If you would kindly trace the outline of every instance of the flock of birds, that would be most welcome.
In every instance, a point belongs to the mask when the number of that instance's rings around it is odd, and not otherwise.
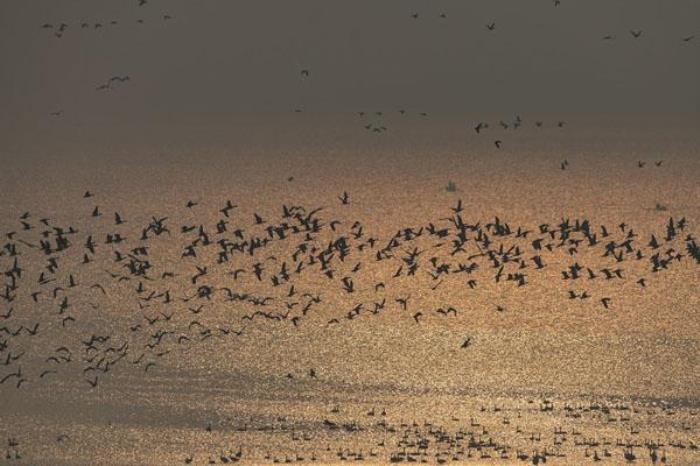
[[[629,29],[629,35],[634,39],[640,39],[642,36],[644,31],[641,29]],[[496,31],[496,21],[490,21],[484,25],[485,29],[489,31]],[[686,43],[695,39],[695,35],[681,36],[681,41]],[[418,12],[414,12],[410,14],[411,19],[417,20],[424,17]],[[602,40],[609,41],[615,39],[615,35],[611,34],[607,34],[601,38]],[[442,20],[446,20],[448,17],[447,13],[442,12],[437,15],[437,17]],[[556,8],[561,5],[561,0],[553,0],[553,4]]]
[[[375,133],[383,133],[389,130],[384,120],[386,112],[380,111],[370,112],[360,111],[356,114],[362,119],[362,124],[365,130]],[[522,127],[525,123],[520,115],[516,115],[512,120],[508,121],[501,119],[495,124],[484,121],[479,121],[472,127],[478,136],[485,131],[495,126],[504,131],[509,130],[517,130]],[[558,120],[551,126],[561,129],[565,127],[566,122],[562,120]],[[539,129],[545,127],[545,122],[537,119],[534,123],[534,127]],[[494,146],[499,149],[502,147],[503,142],[500,138],[494,141]],[[402,116],[409,114],[405,109],[400,109],[396,112]],[[424,112],[418,112],[419,117],[428,117],[428,113]]]
[[[383,111],[372,112],[358,112],[362,120],[362,127],[373,134],[381,134],[387,132],[388,128],[382,117]],[[54,37],[61,38],[71,25],[63,22],[57,24],[45,23],[40,27],[44,29],[53,31]],[[100,22],[93,23],[83,22],[79,23],[79,29],[101,29],[103,25],[116,26],[120,23],[116,19],[104,23]],[[516,129],[521,126],[522,122],[518,120],[511,123],[500,121],[500,125],[505,129],[511,128]],[[312,77],[311,69],[303,68],[298,72],[303,81],[307,81]],[[631,29],[628,34],[635,40],[640,39],[645,31],[641,29]],[[497,30],[497,21],[491,21],[484,25],[486,30],[493,33]],[[112,80],[98,86],[97,89],[102,91],[111,89]],[[489,126],[485,123],[481,122],[474,127],[477,133]],[[419,20],[425,17],[419,12],[414,12],[409,15],[414,20]],[[689,43],[695,39],[695,35],[688,35],[681,38],[682,42]],[[612,34],[607,34],[601,38],[605,41],[613,41],[617,37]],[[441,12],[436,16],[441,20],[447,20],[449,15],[445,12]],[[63,110],[50,112],[51,116],[57,117],[63,115]],[[170,21],[173,17],[168,14],[162,14],[162,21]],[[136,3],[141,7],[147,4],[147,0],[140,0]],[[502,144],[502,140],[495,140],[494,145],[499,149]],[[303,106],[293,109],[296,114],[304,111]],[[556,7],[561,5],[561,0],[554,0],[552,4]],[[417,112],[421,117],[427,117],[427,112]],[[397,111],[402,115],[408,114],[402,109]],[[543,122],[536,122],[537,128],[542,127]],[[144,19],[138,19],[137,23],[144,24]],[[559,122],[558,126],[563,128],[563,122]]]
[[[41,27],[47,30],[53,30],[56,38],[62,38],[64,33],[71,26],[65,22],[61,22],[56,24],[50,23],[44,23]],[[119,20],[111,20],[106,22],[96,22],[92,23],[83,21],[78,23],[79,29],[100,29],[104,26],[118,26]],[[642,29],[629,29],[629,35],[635,39],[640,39],[644,32]],[[484,26],[486,30],[493,32],[497,30],[497,23],[495,20],[487,23]],[[681,37],[681,41],[687,43],[695,40],[695,34]],[[413,12],[409,16],[416,21],[425,17],[419,12]],[[601,40],[609,41],[615,39],[616,36],[612,34],[606,34]],[[441,20],[448,20],[448,13],[442,12],[436,15]],[[163,14],[161,20],[166,21],[173,19],[171,15],[167,14]],[[141,7],[147,4],[148,0],[138,0],[138,6]],[[559,0],[554,0],[554,6],[559,6],[562,2]],[[144,20],[140,18],[135,21],[139,24],[144,24]],[[308,78],[308,70],[303,70]]]
[[[698,458],[699,445],[694,441],[696,410],[684,409],[686,416],[676,431],[659,435],[654,426],[679,416],[679,408],[667,403],[642,404],[626,402],[564,401],[543,398],[522,400],[515,403],[497,403],[471,407],[464,417],[463,410],[454,413],[442,423],[409,421],[394,416],[385,408],[380,410],[373,407],[363,412],[347,412],[336,405],[310,427],[309,422],[282,416],[267,419],[255,418],[245,420],[228,418],[214,425],[210,422],[199,434],[204,445],[212,444],[203,439],[223,432],[228,440],[225,447],[205,447],[179,457],[177,464],[227,464],[238,463],[273,464],[347,462],[419,463],[438,464],[471,462],[503,464],[517,461],[535,465],[548,463],[585,464],[602,462],[608,464],[694,464]],[[5,450],[5,460],[23,460],[18,437],[9,437]],[[74,440],[70,435],[63,433],[56,436],[55,441],[60,444]],[[615,437],[599,430],[600,426],[615,427],[617,433]]]
[[[4,236],[0,251],[0,390],[21,390],[36,383],[51,383],[64,372],[77,376],[86,389],[94,389],[117,367],[149,374],[165,359],[180,351],[195,351],[205,343],[224,345],[247,332],[249,327],[288,326],[291,331],[310,324],[323,330],[389,314],[418,326],[442,319],[461,319],[466,313],[463,302],[448,302],[429,307],[425,297],[448,287],[478,294],[485,284],[521,289],[555,270],[566,299],[583,303],[600,312],[615,312],[616,299],[599,291],[600,282],[608,286],[630,281],[643,293],[660,275],[680,266],[700,266],[700,247],[685,218],[668,218],[661,231],[643,237],[624,221],[617,225],[594,225],[590,219],[546,220],[532,227],[512,224],[498,217],[485,221],[469,220],[461,200],[451,207],[447,216],[418,225],[404,225],[388,238],[371,234],[361,220],[350,220],[326,207],[282,205],[278,215],[256,211],[250,219],[239,216],[238,205],[228,199],[216,208],[215,217],[195,199],[182,204],[186,213],[177,223],[169,212],[138,223],[123,212],[104,212],[99,198],[88,191],[83,196],[85,215],[76,225],[28,212],[21,213]],[[370,434],[380,437],[367,451],[350,448],[317,450],[310,454],[265,455],[266,462],[281,463],[335,460],[358,462],[382,457],[391,462],[441,463],[469,460],[517,460],[539,464],[575,451],[592,461],[633,462],[642,458],[665,463],[673,450],[697,451],[696,443],[686,440],[641,439],[633,420],[639,416],[674,415],[670,406],[658,410],[620,405],[557,406],[545,399],[538,406],[513,409],[485,408],[465,425],[453,416],[453,427],[425,423],[389,422],[385,410],[365,414],[379,423],[325,418],[321,429],[352,436]],[[558,427],[543,442],[541,433],[522,431],[518,421],[525,412],[541,417],[556,410],[572,423],[592,418],[629,429],[629,438],[615,440],[584,435],[581,430]],[[307,450],[315,438],[281,422],[237,429],[288,435]],[[95,31],[122,23],[113,21],[42,24],[58,40],[73,29]],[[479,121],[469,127],[478,135],[500,130],[517,130],[526,124],[520,115],[511,120]],[[388,131],[385,111],[357,112],[364,130],[379,135]],[[247,452],[233,447],[205,459],[211,464],[243,462]],[[131,75],[115,75],[95,87],[99,91],[110,91],[132,80]],[[473,335],[463,335],[453,346],[466,353],[480,341]],[[5,460],[21,460],[18,440],[12,437],[7,442]],[[535,127],[565,128],[565,121],[527,123]],[[340,211],[353,201],[345,191],[337,198]],[[483,26],[488,33],[497,33],[499,26],[494,19]],[[632,28],[628,37],[641,41],[645,31]],[[298,71],[303,81],[313,80],[310,67]],[[107,313],[112,324],[106,327],[94,318]],[[494,430],[519,440],[511,443],[493,434]],[[493,303],[493,312],[508,313],[505,305]],[[427,16],[415,11],[408,16],[417,22]],[[680,41],[690,44],[696,36],[687,34]],[[497,137],[492,144],[499,150],[505,142]],[[309,368],[309,378],[318,379],[317,369]],[[618,36],[607,34],[601,40],[614,41]],[[188,455],[183,463],[192,464],[195,455]],[[561,171],[569,167],[568,159],[561,161]],[[174,19],[168,14],[160,15],[162,22]],[[148,0],[137,0],[138,7],[146,6]],[[428,112],[416,112],[418,117],[427,118]],[[513,446],[525,440],[530,447]],[[116,316],[116,308],[129,308]],[[437,19],[449,20],[444,11]],[[652,164],[662,168],[662,159]],[[60,109],[50,116],[64,115]]]
[[[681,432],[667,439],[646,437],[638,425],[639,420],[675,416],[676,410],[670,405],[640,407],[627,403],[614,403],[584,402],[573,404],[544,398],[538,401],[530,399],[516,406],[483,405],[469,417],[468,422],[453,415],[445,426],[428,421],[421,422],[389,419],[386,408],[380,412],[373,407],[364,414],[364,419],[333,419],[340,411],[338,406],[331,409],[330,415],[321,422],[326,437],[337,433],[341,438],[341,447],[319,446],[320,441],[314,435],[300,432],[300,427],[284,418],[277,418],[275,422],[239,425],[226,429],[235,432],[259,432],[289,436],[291,453],[280,455],[265,452],[263,459],[272,463],[286,463],[335,460],[361,462],[383,460],[392,463],[417,463],[444,464],[449,462],[488,461],[500,462],[517,460],[535,465],[573,457],[592,462],[632,463],[646,459],[653,464],[666,464],[672,456],[671,451],[697,455],[698,445],[689,437],[694,429],[690,423],[684,424]],[[627,433],[614,439],[588,432],[584,426],[587,421],[616,425]],[[524,427],[525,422],[548,426],[556,422],[554,416],[570,425],[555,424],[549,431]],[[208,464],[229,463],[231,458],[223,454],[219,457],[212,455],[207,457]],[[239,447],[236,461],[244,456]],[[195,455],[185,457],[185,463],[189,463]],[[353,437],[363,438],[360,442],[353,442]],[[691,411],[691,416],[697,416],[697,411]],[[357,443],[366,445],[358,448]]]
[[[363,119],[362,125],[364,129],[373,133],[380,134],[388,131],[388,128],[383,120],[384,111],[369,112],[361,111],[357,114]],[[516,116],[515,120],[509,124],[500,119],[499,124],[503,129],[518,129],[523,123],[520,116]],[[632,29],[628,32],[632,38],[639,39],[643,34],[643,30],[639,29]],[[478,122],[474,129],[479,134],[482,129],[490,128],[488,122]],[[492,21],[485,25],[486,29],[491,32],[496,31],[496,21]],[[301,70],[300,74],[304,80],[310,77],[312,72],[306,68]],[[688,43],[695,39],[695,35],[683,36],[681,42]],[[615,39],[614,35],[609,34],[602,37],[603,41],[611,41]],[[409,16],[415,20],[417,20],[422,17],[419,12],[414,12]],[[443,12],[437,16],[442,20],[446,20],[448,17],[447,13]],[[494,145],[500,150],[503,140],[495,140]],[[542,128],[544,124],[542,121],[536,121],[534,125],[538,128]],[[562,121],[557,121],[557,127],[563,128],[566,123]],[[397,111],[401,115],[406,115],[407,111],[404,108]],[[556,7],[561,5],[561,0],[554,0],[553,4]],[[425,117],[429,115],[425,112],[418,112],[418,115]],[[296,107],[295,112],[300,114],[303,110]]]
[[[89,30],[98,31],[106,27],[117,27],[120,23],[117,19],[112,19],[114,20],[93,22],[81,21],[74,24],[70,24],[65,22],[53,23],[42,23],[41,28],[47,31],[51,31],[56,39],[61,39],[67,31],[69,31],[71,27],[80,29],[81,30]],[[174,18],[168,14],[162,14],[162,21],[169,21]],[[142,7],[149,2],[146,0],[138,0],[138,6]],[[145,24],[145,20],[143,18],[139,18],[134,21],[138,24]]]
[[[354,321],[396,312],[421,326],[427,319],[460,319],[464,303],[448,302],[431,309],[420,301],[443,286],[475,293],[486,283],[522,289],[558,263],[567,264],[557,271],[569,299],[597,303],[601,310],[615,309],[615,300],[595,290],[596,284],[634,280],[640,290],[652,285],[657,276],[688,261],[700,265],[700,249],[684,218],[669,218],[663,231],[644,238],[624,222],[616,226],[594,225],[587,219],[563,219],[558,223],[542,223],[534,228],[512,225],[497,217],[487,222],[466,220],[461,199],[450,210],[450,216],[421,225],[403,227],[387,239],[369,234],[361,221],[350,221],[341,216],[325,216],[329,208],[283,205],[278,219],[256,212],[251,219],[236,217],[237,205],[228,199],[218,210],[217,220],[198,222],[194,214],[203,207],[191,199],[184,207],[190,215],[177,225],[170,224],[170,215],[154,216],[146,224],[134,225],[122,212],[104,213],[98,203],[91,206],[83,229],[24,212],[17,220],[17,228],[4,233],[6,240],[0,251],[0,266],[4,280],[0,297],[0,384],[22,388],[27,383],[50,380],[63,367],[80,364],[86,386],[93,387],[117,364],[128,364],[147,372],[171,351],[214,338],[231,338],[242,335],[248,325],[262,323],[295,327],[306,325],[351,325]],[[126,315],[112,314],[110,319],[126,326],[111,333],[90,329],[90,316],[111,303],[134,308]],[[33,375],[23,368],[23,356],[29,351],[38,352],[44,366]],[[469,335],[456,344],[465,349],[478,343]],[[346,191],[338,197],[341,210],[352,201]],[[329,288],[341,295],[329,303],[323,296]],[[307,280],[325,280],[324,287],[306,287]],[[222,314],[216,310],[226,309],[226,322],[206,317]],[[167,254],[175,248],[180,251],[176,259]],[[92,193],[85,192],[85,202],[94,201]],[[416,292],[402,293],[407,285]],[[505,309],[496,302],[496,312]]]

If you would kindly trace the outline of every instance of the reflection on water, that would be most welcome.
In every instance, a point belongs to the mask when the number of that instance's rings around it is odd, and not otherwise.
[[[13,168],[33,176],[7,183],[9,201],[1,207],[3,294],[0,310],[2,436],[8,438],[2,455],[7,464],[177,464],[307,462],[461,462],[582,464],[588,461],[697,464],[698,337],[697,238],[698,160],[669,151],[663,139],[639,135],[647,144],[626,152],[614,131],[598,133],[595,142],[585,128],[574,134],[580,141],[561,154],[557,132],[525,133],[529,157],[485,146],[486,157],[465,156],[459,143],[429,159],[421,155],[429,141],[399,150],[378,149],[332,157],[290,145],[284,158],[270,154],[266,160],[208,154],[197,160],[174,154],[136,166],[116,157],[109,173],[68,160],[59,184],[53,166]]]

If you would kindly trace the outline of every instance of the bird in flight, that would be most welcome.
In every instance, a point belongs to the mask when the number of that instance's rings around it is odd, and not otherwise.
[[[496,23],[495,22],[491,22],[491,23],[486,25],[487,29],[490,31],[494,31],[496,27]]]
[[[639,38],[642,34],[643,31],[641,30],[630,30],[630,34],[635,38]]]

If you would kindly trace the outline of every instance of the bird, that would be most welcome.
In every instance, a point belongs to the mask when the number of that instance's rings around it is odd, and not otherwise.
[[[636,30],[632,29],[634,30],[630,30],[630,33],[635,39],[640,37],[642,35],[643,31],[638,29]]]
[[[467,337],[463,342],[460,347],[462,349],[468,348],[471,344],[471,337]]]
[[[407,309],[407,305],[409,297],[405,297],[407,298],[397,298],[395,301],[400,304],[401,308],[405,311]]]

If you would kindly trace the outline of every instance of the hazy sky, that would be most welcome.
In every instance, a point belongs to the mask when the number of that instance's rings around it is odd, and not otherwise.
[[[563,0],[558,8],[549,0],[457,0],[453,1],[375,0],[150,0],[140,8],[137,0],[1,0],[0,5],[0,103],[6,124],[9,119],[45,118],[52,110],[101,118],[108,114],[137,115],[147,112],[188,113],[287,112],[299,107],[309,111],[347,112],[403,108],[419,111],[469,113],[522,112],[696,112],[700,107],[700,5],[698,0]],[[130,75],[131,81],[103,93],[95,87],[116,75]],[[61,39],[52,36],[56,29],[41,29],[42,23],[69,24]],[[635,40],[628,31],[641,28],[642,36]],[[310,69],[309,79],[301,79],[300,69]],[[491,22],[497,23],[494,32],[485,27]],[[93,26],[95,21],[105,25],[97,31]],[[604,35],[614,35],[614,40],[602,41]],[[79,28],[82,21],[90,23],[90,28]],[[699,36],[685,43],[682,37]],[[165,23],[163,14],[174,17]]]

